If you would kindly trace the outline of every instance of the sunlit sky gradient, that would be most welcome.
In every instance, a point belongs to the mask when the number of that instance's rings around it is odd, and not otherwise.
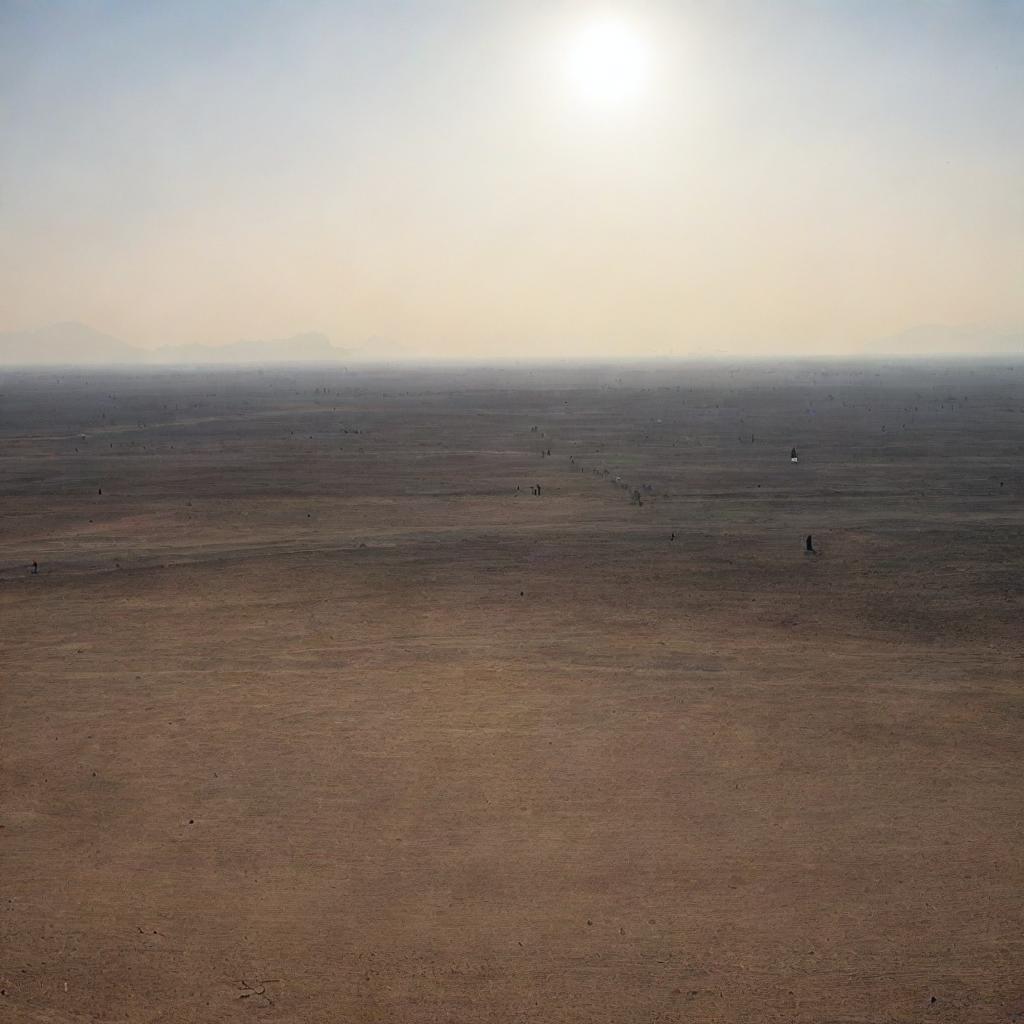
[[[0,331],[74,319],[142,346],[327,332],[337,344],[364,346],[373,335],[417,355],[491,357],[857,353],[889,334],[927,323],[1015,331],[1024,323],[1024,2],[985,0],[724,0],[684,3],[436,2],[43,2],[0,0]],[[572,41],[590,20],[610,13],[629,22],[650,49],[644,89],[627,102],[601,105],[574,91],[567,71]]]

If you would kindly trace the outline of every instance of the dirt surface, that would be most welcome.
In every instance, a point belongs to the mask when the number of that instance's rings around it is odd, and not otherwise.
[[[1022,769],[1024,610],[1024,366],[839,366],[701,367],[105,374],[7,372],[0,379],[0,711],[0,1019],[21,1022],[799,1022],[1024,1021],[1024,799]]]

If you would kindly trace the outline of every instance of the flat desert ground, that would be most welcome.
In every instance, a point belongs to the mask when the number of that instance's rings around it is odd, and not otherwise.
[[[0,781],[0,1019],[15,1022],[518,1022],[844,1022],[1015,1022],[1024,1020],[1024,364],[980,364],[438,368],[417,370],[5,371],[0,377]]]

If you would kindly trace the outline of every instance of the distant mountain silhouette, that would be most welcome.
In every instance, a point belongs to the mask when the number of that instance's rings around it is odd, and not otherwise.
[[[243,340],[220,345],[184,344],[145,349],[72,321],[22,331],[0,332],[0,366],[96,366],[118,364],[135,366],[158,365],[253,365],[279,363],[330,363],[335,362],[372,363],[401,362],[412,357],[408,349],[396,340],[379,336],[368,337],[364,346],[354,349],[337,348],[324,333],[309,332],[278,339]],[[936,324],[916,326],[865,345],[864,357],[878,356],[939,358],[951,356],[1024,356],[1024,330],[1009,331],[992,327]],[[721,358],[727,353],[711,349],[689,352],[690,358]]]
[[[147,353],[143,350],[77,322],[63,322],[31,330],[0,333],[0,364],[13,365],[96,365],[116,363],[137,363],[145,360]]]
[[[66,322],[30,330],[0,333],[0,365],[14,366],[127,364],[132,365],[223,365],[296,362],[301,363],[332,362],[352,356],[349,351],[334,346],[328,337],[321,333],[310,332],[282,339],[246,340],[215,346],[194,344],[164,346],[151,350],[143,349],[97,331],[82,323]]]
[[[150,361],[158,363],[211,364],[238,364],[284,362],[332,362],[350,355],[348,351],[334,346],[325,334],[310,332],[282,339],[258,340],[246,340],[215,346],[195,344],[160,347],[150,354]]]

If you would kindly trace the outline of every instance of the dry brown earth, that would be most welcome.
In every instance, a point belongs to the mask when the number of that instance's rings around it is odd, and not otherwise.
[[[15,1022],[629,1022],[1024,1022],[1024,734],[1024,367],[990,366],[675,367],[187,374],[6,373],[0,377],[0,859],[0,1019]],[[821,554],[802,553],[809,531]]]

